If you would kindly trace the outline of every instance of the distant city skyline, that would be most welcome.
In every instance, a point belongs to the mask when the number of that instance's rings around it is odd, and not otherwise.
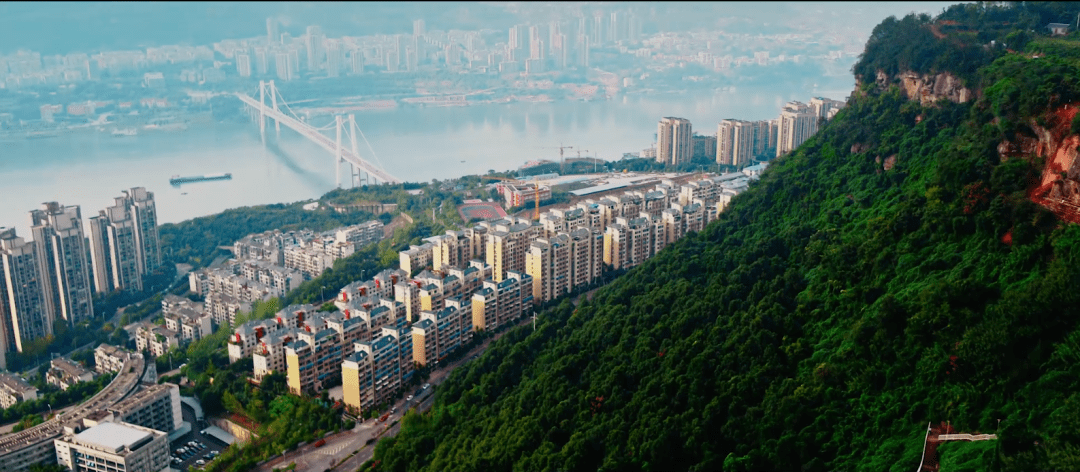
[[[37,3],[33,2],[6,2],[0,5],[0,55],[25,49],[51,55],[115,49],[157,47],[173,44],[205,44],[227,38],[267,37],[266,18],[276,18],[279,33],[301,34],[307,25],[320,24],[329,36],[376,34],[414,34],[417,20],[424,21],[424,31],[458,29],[503,29],[531,19],[544,18],[537,23],[550,22],[557,14],[568,20],[581,12],[587,17],[598,11],[627,8],[657,13],[656,20],[648,19],[647,30],[675,31],[709,27],[736,31],[751,28],[776,32],[801,30],[816,22],[828,24],[829,13],[843,16],[837,20],[866,34],[884,17],[915,12],[937,13],[954,2],[771,3],[764,7],[757,3],[695,2],[666,3],[661,7],[631,2],[597,3],[581,2],[565,3],[556,8],[542,4],[523,4],[492,2],[403,2],[384,5],[374,4],[307,2],[254,3],[234,2],[197,3],[187,2],[145,4],[113,2],[82,3],[78,2]],[[47,30],[66,34],[40,34],[47,24]]]

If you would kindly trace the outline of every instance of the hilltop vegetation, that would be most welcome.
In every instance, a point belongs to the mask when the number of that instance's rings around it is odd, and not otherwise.
[[[906,32],[929,28],[930,18],[889,19],[879,27],[900,50],[886,50],[873,38],[855,71],[953,72],[984,92],[966,105],[942,101],[923,107],[894,86],[866,87],[831,123],[796,151],[778,161],[713,224],[679,241],[575,308],[568,302],[545,312],[535,331],[520,328],[495,343],[481,358],[456,370],[441,388],[431,414],[406,416],[399,436],[379,443],[372,470],[643,470],[861,470],[911,470],[919,465],[927,423],[948,421],[960,432],[998,433],[998,442],[942,447],[942,464],[955,470],[1080,470],[1080,229],[1028,200],[1025,194],[1044,165],[1035,155],[1001,160],[996,145],[1054,107],[1079,100],[1072,40],[1039,38],[1047,20],[1076,18],[1078,6],[1028,3],[1013,9],[954,7],[942,16],[977,32],[905,36]],[[1016,39],[1018,31],[1030,36],[1023,46],[1058,58],[1041,62],[976,44],[999,37]],[[948,54],[964,46],[987,52],[955,59]]]

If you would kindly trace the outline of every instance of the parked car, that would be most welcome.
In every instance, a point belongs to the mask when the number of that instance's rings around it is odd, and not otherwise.
[[[427,389],[430,387],[430,383],[425,383],[422,387],[422,389],[426,390]]]
[[[406,399],[406,401],[411,401],[414,397],[413,395],[409,395]]]
[[[213,450],[209,453],[211,454],[215,456],[216,456],[220,454],[219,451],[215,450]]]
[[[202,459],[200,459],[195,462],[195,464],[200,466],[205,465],[206,462]]]

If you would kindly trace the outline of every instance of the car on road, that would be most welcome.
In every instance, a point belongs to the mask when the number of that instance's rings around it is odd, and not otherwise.
[[[369,438],[365,444],[368,445],[369,445],[375,442],[376,440],[376,438]]]

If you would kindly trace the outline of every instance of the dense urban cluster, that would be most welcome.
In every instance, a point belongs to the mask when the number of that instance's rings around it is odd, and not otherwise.
[[[249,321],[235,327],[228,341],[229,362],[253,358],[253,378],[257,381],[274,372],[286,373],[289,390],[295,394],[315,394],[341,384],[345,405],[353,414],[363,415],[392,399],[420,367],[434,367],[479,332],[491,332],[529,315],[534,307],[599,283],[604,274],[634,267],[688,233],[701,230],[761,173],[766,165],[757,165],[740,172],[704,178],[681,185],[664,178],[652,190],[628,192],[546,212],[535,221],[512,217],[491,219],[462,230],[450,230],[400,252],[398,269],[390,269],[345,286],[334,298],[333,311],[321,311],[314,305],[290,305],[269,319]],[[236,253],[263,260],[274,257],[275,251],[237,249]],[[192,274],[193,288],[200,276]],[[281,240],[289,236],[275,232]],[[250,235],[245,241],[261,238]]]
[[[251,311],[253,302],[270,300],[282,297],[305,281],[317,277],[333,265],[335,261],[352,255],[356,250],[379,241],[383,235],[383,224],[376,220],[362,224],[339,228],[321,233],[305,230],[282,232],[278,230],[248,236],[235,243],[232,248],[235,258],[218,267],[206,268],[188,273],[190,292],[203,300],[197,301],[169,294],[162,299],[163,325],[146,322],[140,324],[135,330],[135,341],[139,350],[162,356],[171,349],[204,338],[212,333],[217,326],[235,326],[239,313]]]
[[[12,351],[24,352],[32,342],[52,336],[57,321],[73,326],[95,317],[92,295],[122,289],[141,291],[144,278],[162,264],[154,194],[140,187],[123,192],[114,205],[89,218],[89,232],[84,231],[80,206],[63,206],[56,202],[45,203],[42,209],[31,211],[33,240],[29,241],[17,236],[14,228],[0,228],[0,355],[0,368],[6,367],[6,354]]]
[[[142,354],[102,343],[94,351],[92,372],[68,360],[54,359],[49,375],[50,383],[85,382],[97,375],[116,375],[106,387],[87,401],[63,415],[58,415],[28,429],[0,437],[0,461],[6,471],[19,472],[30,470],[35,465],[56,463],[71,470],[161,470],[170,465],[169,442],[190,432],[193,425],[182,418],[179,386],[169,383],[157,384],[157,371],[153,362],[147,362]],[[14,401],[34,400],[37,391],[24,381],[8,374],[0,374],[0,405],[9,408]],[[231,439],[227,433],[215,427],[214,431],[227,441]]]
[[[14,113],[0,113],[0,127],[41,137],[63,127],[109,127],[118,137],[138,133],[131,125],[146,124],[155,128],[182,129],[176,111],[204,111],[213,97],[238,91],[250,92],[252,78],[291,82],[402,73],[414,74],[406,83],[345,100],[334,96],[334,103],[314,103],[297,114],[385,108],[405,104],[455,106],[485,102],[609,98],[623,92],[682,89],[695,82],[712,83],[716,76],[752,74],[751,68],[818,63],[830,67],[857,54],[861,36],[850,27],[833,33],[823,40],[808,31],[765,35],[718,31],[685,32],[655,31],[655,13],[638,8],[597,7],[590,10],[575,7],[542,16],[551,19],[518,24],[505,29],[429,30],[424,19],[413,20],[412,33],[329,37],[318,24],[291,33],[277,18],[266,18],[266,34],[258,37],[227,39],[206,45],[168,45],[137,50],[86,52],[50,55],[24,49],[0,56],[0,90],[11,90],[21,97]],[[109,96],[77,88],[87,83],[108,84]],[[671,74],[693,64],[700,72]],[[31,95],[36,103],[32,115],[24,103]],[[42,88],[59,92],[40,94]]]

